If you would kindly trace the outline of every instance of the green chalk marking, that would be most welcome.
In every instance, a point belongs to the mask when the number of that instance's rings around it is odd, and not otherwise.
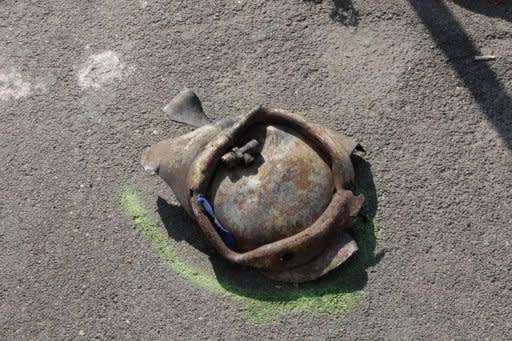
[[[327,281],[296,286],[284,284],[280,287],[260,289],[246,288],[226,280],[217,278],[204,273],[185,263],[177,256],[168,241],[168,237],[164,230],[150,220],[141,205],[134,191],[125,189],[121,197],[121,203],[127,213],[133,220],[137,229],[149,239],[161,258],[168,266],[186,279],[195,283],[200,286],[218,293],[241,301],[245,307],[244,312],[249,319],[255,322],[264,322],[269,318],[278,314],[293,312],[329,312],[344,309],[353,301],[357,290],[362,288],[366,279],[365,267],[373,261],[376,244],[375,236],[377,229],[373,222],[359,223],[354,227],[354,236],[360,249],[343,267],[334,277]]]

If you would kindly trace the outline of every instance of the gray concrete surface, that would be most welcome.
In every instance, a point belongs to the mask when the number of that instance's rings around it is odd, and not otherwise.
[[[512,8],[510,3],[498,6],[485,1],[351,0],[322,1],[169,1],[163,0],[49,1],[0,0],[0,195],[0,340],[114,339],[262,339],[507,340],[512,334],[512,43]],[[314,121],[357,138],[367,149],[377,192],[378,208],[375,220],[383,230],[379,242],[385,256],[369,270],[366,285],[358,293],[358,301],[347,310],[321,314],[303,312],[280,315],[263,324],[254,324],[243,317],[239,303],[195,286],[165,266],[145,237],[138,233],[118,202],[123,188],[136,188],[154,219],[158,219],[156,199],[160,195],[172,201],[170,191],[159,179],[145,174],[139,163],[142,148],[166,137],[176,136],[191,129],[166,120],[161,108],[186,85],[201,95],[206,112],[216,118],[244,112],[261,103],[299,112]],[[171,240],[191,263],[209,258],[183,242]],[[474,54],[495,54],[496,61],[473,62]]]

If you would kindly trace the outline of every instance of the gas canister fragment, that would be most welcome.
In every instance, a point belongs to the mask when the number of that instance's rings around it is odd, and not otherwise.
[[[357,145],[352,139],[319,126],[284,110],[258,107],[248,113],[217,123],[207,124],[186,135],[160,142],[144,152],[142,162],[146,168],[155,171],[173,190],[179,202],[197,223],[207,239],[224,258],[233,263],[256,268],[269,278],[280,281],[301,282],[313,280],[324,275],[341,264],[357,250],[357,244],[344,230],[352,226],[362,205],[363,197],[354,195],[349,188],[355,176],[350,156]],[[191,94],[181,97],[194,103],[194,122],[200,122],[202,108]],[[185,105],[177,99],[172,106],[182,110]]]

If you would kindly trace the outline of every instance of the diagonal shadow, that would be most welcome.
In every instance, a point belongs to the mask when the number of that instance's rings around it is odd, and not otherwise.
[[[512,106],[512,100],[499,78],[487,62],[474,62],[472,57],[482,54],[471,40],[462,26],[457,20],[443,1],[439,0],[432,1],[408,0],[418,16],[429,31],[432,37],[447,58],[449,62],[473,97],[501,137],[508,148],[512,150],[512,114],[509,110]]]
[[[508,1],[506,4],[506,0],[489,0],[485,1],[465,0],[451,0],[456,4],[470,11],[477,13],[482,14],[486,16],[500,18],[512,22],[512,2]]]

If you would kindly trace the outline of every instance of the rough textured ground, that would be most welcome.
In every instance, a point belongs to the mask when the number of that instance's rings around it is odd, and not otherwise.
[[[0,338],[5,340],[42,339],[341,339],[425,339],[506,340],[512,333],[512,21],[512,5],[495,6],[483,0],[463,1],[378,0],[374,1],[185,1],[143,0],[75,1],[49,0],[45,2],[0,0],[0,251]],[[358,301],[345,310],[328,313],[291,312],[273,318],[265,324],[255,324],[244,317],[240,303],[196,286],[166,265],[123,210],[119,199],[124,188],[136,190],[153,219],[158,222],[158,195],[173,203],[171,191],[157,178],[144,174],[138,160],[144,146],[191,129],[166,120],[161,109],[184,85],[193,88],[201,96],[207,113],[215,118],[246,111],[260,102],[298,112],[314,121],[357,138],[367,148],[379,204],[375,219],[382,231],[378,242],[383,251],[383,258],[367,270],[366,284],[357,291]],[[169,234],[170,240],[186,261],[209,268],[208,255]],[[496,61],[473,62],[474,54],[495,54]],[[193,230],[193,225],[179,211],[175,218]]]

